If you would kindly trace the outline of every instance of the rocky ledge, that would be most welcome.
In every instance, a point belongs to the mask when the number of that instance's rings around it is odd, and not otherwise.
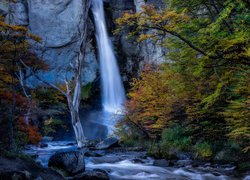
[[[44,168],[40,165],[36,163],[31,160],[29,160],[18,158],[12,158],[0,157],[0,180],[6,180],[10,179],[21,180],[33,179],[42,180],[50,179],[57,180],[62,180],[64,179],[62,175],[61,175],[55,171],[49,168]]]

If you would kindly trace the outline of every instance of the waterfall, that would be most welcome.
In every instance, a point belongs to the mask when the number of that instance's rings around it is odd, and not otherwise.
[[[121,78],[117,62],[112,45],[112,43],[108,35],[106,27],[105,17],[103,4],[103,0],[92,0],[92,10],[94,17],[95,21],[96,33],[96,37],[98,45],[98,49],[100,65],[102,93],[102,102],[104,110],[108,112],[115,113],[121,110],[125,101],[125,92],[123,84]]]

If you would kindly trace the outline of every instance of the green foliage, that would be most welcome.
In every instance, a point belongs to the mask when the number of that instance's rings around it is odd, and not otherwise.
[[[62,120],[58,119],[55,119],[52,118],[48,119],[44,121],[43,132],[44,136],[51,136],[56,133],[56,129],[61,128],[65,129],[68,127],[66,127],[64,122]]]
[[[56,90],[52,88],[42,87],[40,87],[33,90],[33,96],[37,99],[39,100],[40,106],[45,107],[62,103],[65,103],[65,98],[61,93]]]
[[[169,150],[168,152],[165,148],[164,150],[164,154],[162,151],[160,144],[156,142],[152,142],[148,148],[147,151],[147,155],[157,158],[157,159],[164,158],[170,159],[170,157]]]
[[[92,87],[92,83],[89,83],[87,84],[82,87],[82,91],[81,95],[83,100],[86,100],[90,98],[91,97]]]
[[[211,145],[207,142],[203,141],[205,142],[200,142],[195,145],[196,158],[197,157],[201,157],[207,159],[211,158],[213,154]]]
[[[31,50],[30,41],[39,42],[40,38],[29,33],[27,28],[23,26],[18,26],[7,24],[4,17],[0,16],[0,92],[0,99],[1,97],[0,108],[1,117],[0,119],[1,129],[0,140],[5,148],[11,151],[18,150],[20,146],[27,142],[37,143],[41,138],[37,128],[30,123],[33,119],[33,115],[37,113],[38,108],[36,99],[30,94],[30,89],[26,86],[27,79],[31,76],[30,71],[27,70],[27,65],[35,73],[48,70],[48,65],[38,58],[36,56]],[[28,141],[26,141],[26,136],[28,137]]]
[[[174,126],[164,130],[162,134],[161,143],[161,147],[163,150],[166,149],[174,149],[178,151],[183,150],[190,150],[192,145],[191,137],[187,136],[187,134],[186,129],[178,125],[176,125]]]
[[[17,131],[16,135],[15,133],[15,139],[16,145],[17,147],[21,147],[29,143],[28,135],[24,132],[20,131]]]
[[[130,99],[127,105],[128,112],[127,115],[132,121],[140,126],[149,133],[151,138],[159,137],[164,128],[169,128],[169,124],[177,122],[188,127],[192,136],[192,140],[196,142],[213,142],[233,140],[240,145],[242,152],[247,154],[250,149],[250,108],[249,102],[250,93],[249,89],[250,75],[249,69],[250,51],[250,6],[246,1],[240,0],[236,1],[230,0],[223,1],[219,0],[212,1],[190,0],[192,1],[171,0],[167,0],[167,8],[160,10],[150,5],[142,7],[142,11],[137,13],[126,13],[120,18],[117,21],[118,28],[117,33],[128,30],[128,25],[131,30],[127,36],[137,36],[139,42],[149,39],[157,40],[161,40],[161,45],[168,50],[167,57],[168,61],[165,66],[158,67],[154,67],[141,73],[141,76],[132,83],[132,88],[129,94]],[[208,150],[204,152],[199,151],[202,156],[210,156],[209,150]],[[204,145],[204,149],[210,149]]]
[[[145,135],[137,126],[127,119],[126,123],[123,122],[125,121],[122,121],[116,125],[116,129],[115,133],[120,139],[120,143],[124,145],[126,147],[134,147],[138,146],[143,147],[147,147],[148,141]]]

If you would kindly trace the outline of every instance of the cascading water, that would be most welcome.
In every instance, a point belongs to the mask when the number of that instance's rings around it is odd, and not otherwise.
[[[121,110],[123,106],[125,99],[125,93],[119,70],[114,52],[111,41],[108,34],[106,27],[105,17],[103,4],[103,0],[92,0],[92,11],[94,16],[96,28],[96,37],[98,45],[99,58],[100,62],[100,66],[102,86],[102,101],[103,107],[105,112],[115,113]]]

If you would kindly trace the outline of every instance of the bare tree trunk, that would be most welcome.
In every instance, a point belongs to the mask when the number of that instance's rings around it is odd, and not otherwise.
[[[70,110],[71,118],[72,123],[76,139],[77,143],[79,148],[82,148],[84,145],[86,138],[85,138],[82,126],[79,115],[79,111],[81,98],[81,77],[80,79],[81,74],[81,70],[78,74],[74,74],[76,75],[73,97],[72,94],[72,89],[71,91],[69,82],[66,81],[67,93],[67,99],[69,110]]]
[[[83,130],[79,115],[79,111],[81,98],[81,94],[82,80],[81,78],[83,62],[85,55],[87,36],[87,27],[88,21],[87,23],[90,4],[90,0],[83,0],[84,6],[85,7],[83,17],[83,19],[84,25],[82,33],[79,28],[79,33],[81,33],[81,45],[79,49],[78,56],[74,65],[73,64],[74,74],[74,79],[73,81],[74,87],[73,89],[74,93],[72,96],[72,91],[70,87],[70,83],[66,80],[67,94],[67,99],[69,108],[71,115],[72,124],[74,129],[76,140],[79,148],[83,148],[86,139]]]
[[[31,70],[22,60],[21,62],[25,67],[29,69],[34,76],[40,81],[47,85],[56,89],[60,92],[65,96],[66,96],[69,110],[70,111],[71,119],[78,147],[81,148],[83,147],[86,139],[85,138],[82,126],[79,115],[79,111],[81,99],[81,94],[82,80],[81,78],[83,66],[82,63],[85,57],[85,52],[87,41],[87,27],[88,21],[87,23],[91,0],[82,0],[82,1],[84,5],[84,9],[83,11],[84,13],[82,18],[84,23],[83,22],[83,27],[78,29],[79,33],[81,36],[80,41],[81,41],[79,49],[76,60],[75,62],[70,64],[70,68],[72,69],[74,76],[71,80],[67,80],[67,78],[65,78],[65,84],[67,89],[66,92],[62,89],[54,84],[47,82],[42,79]]]

